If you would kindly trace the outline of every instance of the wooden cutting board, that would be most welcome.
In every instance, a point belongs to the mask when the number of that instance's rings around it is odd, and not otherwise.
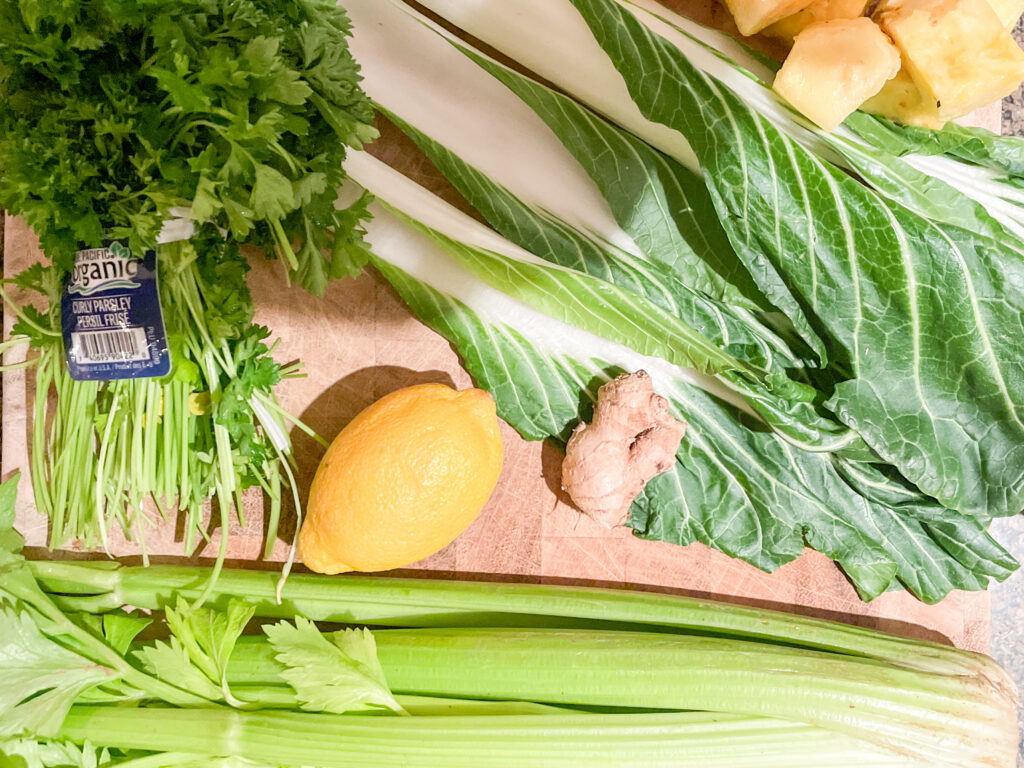
[[[559,490],[560,452],[548,443],[526,442],[503,423],[505,461],[500,483],[480,517],[451,546],[402,572],[457,578],[587,584],[677,592],[837,619],[907,635],[950,642],[964,648],[986,651],[989,643],[989,603],[987,593],[955,593],[936,606],[927,606],[904,593],[889,593],[868,604],[861,602],[847,580],[828,559],[811,550],[771,576],[698,544],[682,547],[636,539],[626,529],[606,530],[573,510]],[[303,361],[309,377],[286,382],[278,390],[283,405],[329,440],[365,406],[394,389],[422,382],[445,382],[461,388],[472,384],[449,343],[414,319],[387,284],[373,272],[333,285],[321,301],[286,285],[279,264],[255,257],[250,281],[258,306],[257,321],[270,327],[280,340],[278,359]],[[46,541],[46,520],[35,511],[27,478],[32,378],[31,370],[4,373],[2,413],[2,477],[23,470],[16,524],[32,547],[43,547]],[[372,151],[456,203],[457,196],[416,151],[388,130]],[[247,526],[231,525],[229,554],[235,565],[256,566],[262,546],[262,500],[252,494],[247,500]],[[22,221],[9,217],[4,222],[4,275],[9,277],[40,257],[34,238]],[[147,546],[152,555],[181,558],[183,546],[172,519],[147,531]],[[297,431],[294,436],[302,499],[324,450]],[[700,21],[728,25],[727,16],[709,1],[668,2]],[[975,114],[971,122],[999,130],[999,106]],[[121,538],[112,541],[113,554],[137,557],[139,546]],[[208,562],[216,550],[220,531],[214,531],[207,547],[189,559]],[[273,560],[283,560],[288,545],[279,539]],[[284,522],[281,536],[290,536],[294,522]],[[40,556],[69,557],[82,555],[56,551]],[[4,317],[5,334],[9,334],[13,318]],[[20,353],[9,355],[6,362],[18,362]]]

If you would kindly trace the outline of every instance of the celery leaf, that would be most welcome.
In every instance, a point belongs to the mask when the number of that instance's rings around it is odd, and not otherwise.
[[[159,641],[134,653],[135,657],[147,672],[167,683],[181,689],[213,701],[219,701],[222,697],[220,688],[209,680],[207,676],[192,663],[188,651],[176,637],[171,637],[167,642]]]
[[[238,638],[253,615],[254,607],[239,600],[231,600],[224,611],[207,608],[194,608],[179,596],[175,609],[168,608],[165,615],[172,634],[167,642],[160,641],[139,651],[135,655],[152,674],[177,687],[197,694],[213,701],[223,700],[235,706],[241,705],[233,698],[225,682],[227,664]]]
[[[198,668],[213,682],[220,684],[226,670],[228,661],[238,638],[253,615],[255,608],[239,600],[231,599],[224,611],[209,609],[195,609],[179,596],[176,608],[165,611],[168,625],[187,651],[192,663]]]
[[[383,670],[378,660],[374,637],[367,629],[350,629],[334,634],[334,644],[321,634],[313,622],[298,616],[294,625],[286,622],[266,626],[264,630],[273,646],[277,660],[287,668],[280,675],[295,689],[303,709],[341,714],[350,711],[382,707],[398,712],[403,712],[388,688]]]
[[[0,553],[19,553],[23,545],[23,538],[14,530],[15,506],[17,488],[20,474],[18,472],[8,480],[0,485]],[[0,567],[4,561],[0,558]]]
[[[15,736],[25,733],[46,736],[56,733],[76,698],[87,689],[116,677],[116,672],[68,650],[43,634],[27,609],[3,603],[0,607],[0,736]]]
[[[87,742],[81,746],[61,741],[42,740],[35,738],[24,738],[0,741],[0,768],[82,768],[97,768],[110,765],[112,760],[108,749],[96,747]]]
[[[96,637],[102,639],[121,656],[125,656],[137,635],[152,623],[152,619],[126,613],[110,613],[99,615],[83,613],[75,616],[75,623],[89,631]]]
[[[143,617],[125,614],[103,614],[102,620],[103,635],[109,645],[115,649],[120,655],[125,655],[136,636],[152,623],[151,619]]]

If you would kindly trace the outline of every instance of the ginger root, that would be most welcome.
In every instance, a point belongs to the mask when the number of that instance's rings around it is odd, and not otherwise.
[[[671,467],[687,426],[669,413],[667,400],[654,392],[650,377],[643,369],[631,374],[624,374],[600,387],[592,424],[582,423],[575,428],[568,442],[562,469],[562,486],[579,510],[607,527],[622,524],[626,520],[631,503],[652,478]]]

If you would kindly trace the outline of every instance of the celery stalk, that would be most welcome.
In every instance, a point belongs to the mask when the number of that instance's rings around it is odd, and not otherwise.
[[[402,626],[529,626],[631,628],[744,638],[879,660],[912,669],[941,674],[979,676],[1008,697],[1014,697],[1014,684],[1002,668],[988,657],[936,643],[910,639],[826,620],[705,600],[647,592],[561,586],[353,576],[333,577],[305,574],[291,575],[279,605],[275,596],[276,574],[260,571],[224,569],[210,601],[217,606],[233,596],[257,605],[256,615],[268,618],[289,618],[299,614],[316,621]],[[69,595],[90,596],[88,601],[73,597],[61,601],[68,610],[110,611],[126,604],[156,610],[172,603],[177,593],[193,601],[206,583],[207,573],[203,568],[176,566],[97,568],[87,563],[31,562],[36,577],[47,591]]]
[[[957,756],[959,765],[983,764],[984,757],[1016,749],[1015,706],[973,679],[947,676],[894,667],[878,661],[742,640],[634,632],[483,629],[376,630],[377,653],[393,692],[457,698],[523,700],[572,705],[711,711],[769,717],[813,724],[942,766]],[[270,644],[247,638],[238,644],[228,668],[229,682],[273,684],[281,682]]]
[[[273,603],[274,573],[227,571],[210,595],[215,604],[233,594],[258,602],[264,614],[358,622],[393,612],[420,621],[555,623],[592,625],[595,629],[462,627],[376,630],[373,647],[379,677],[397,694],[443,698],[442,707],[425,702],[429,715],[399,718],[274,711],[280,707],[338,711],[335,697],[320,699],[320,687],[346,679],[330,656],[286,653],[278,665],[279,640],[239,639],[218,679],[240,711],[212,706],[182,687],[142,673],[110,648],[89,657],[117,670],[126,684],[144,693],[140,700],[186,704],[198,711],[117,707],[121,692],[107,705],[76,708],[64,736],[124,749],[150,749],[255,759],[273,764],[451,766],[609,765],[800,766],[809,754],[817,766],[864,765],[865,755],[888,755],[888,764],[955,768],[1009,768],[1016,753],[1015,693],[970,667],[974,655],[822,622],[668,596],[585,589],[348,577],[301,576],[289,584],[283,605]],[[51,610],[75,637],[86,631],[62,618],[60,610],[107,610],[127,604],[160,609],[172,595],[187,601],[207,585],[205,569],[156,567],[140,570],[109,563],[33,563],[32,568],[56,604]],[[588,707],[596,712],[531,714],[535,706]],[[933,653],[928,670],[914,668],[912,653],[918,647]],[[846,652],[798,647],[800,623],[808,625],[803,644],[843,646]],[[464,700],[491,700],[500,714],[484,713]],[[508,712],[509,700],[532,709],[529,715]],[[303,624],[305,639],[323,643],[310,623]],[[164,740],[159,727],[176,722]],[[202,726],[190,727],[189,717],[200,717]]]
[[[478,716],[545,715],[572,712],[566,708],[525,701],[503,701],[475,700],[409,695],[399,695],[394,698],[405,712],[417,716]],[[277,685],[264,684],[253,686],[231,684],[231,694],[243,703],[257,705],[262,708],[289,709],[299,710],[302,704],[291,687],[279,680]],[[349,716],[390,716],[390,711],[360,710]],[[89,703],[106,703],[100,699]]]
[[[532,768],[586,765],[590,768],[798,768],[804,764],[822,768],[924,768],[923,764],[872,749],[868,745],[810,726],[761,718],[701,713],[667,713],[611,715],[571,714],[540,717],[529,715],[406,717],[367,717],[274,711],[248,713],[219,708],[192,710],[123,708],[79,705],[72,708],[58,737],[78,743],[87,741],[119,748],[235,756],[276,765],[314,765],[324,768],[461,768]]]

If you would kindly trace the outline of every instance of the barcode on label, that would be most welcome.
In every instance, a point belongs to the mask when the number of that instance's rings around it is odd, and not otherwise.
[[[78,332],[72,333],[72,355],[82,364],[114,362],[127,362],[148,360],[150,356],[145,328],[131,328],[120,330]]]

